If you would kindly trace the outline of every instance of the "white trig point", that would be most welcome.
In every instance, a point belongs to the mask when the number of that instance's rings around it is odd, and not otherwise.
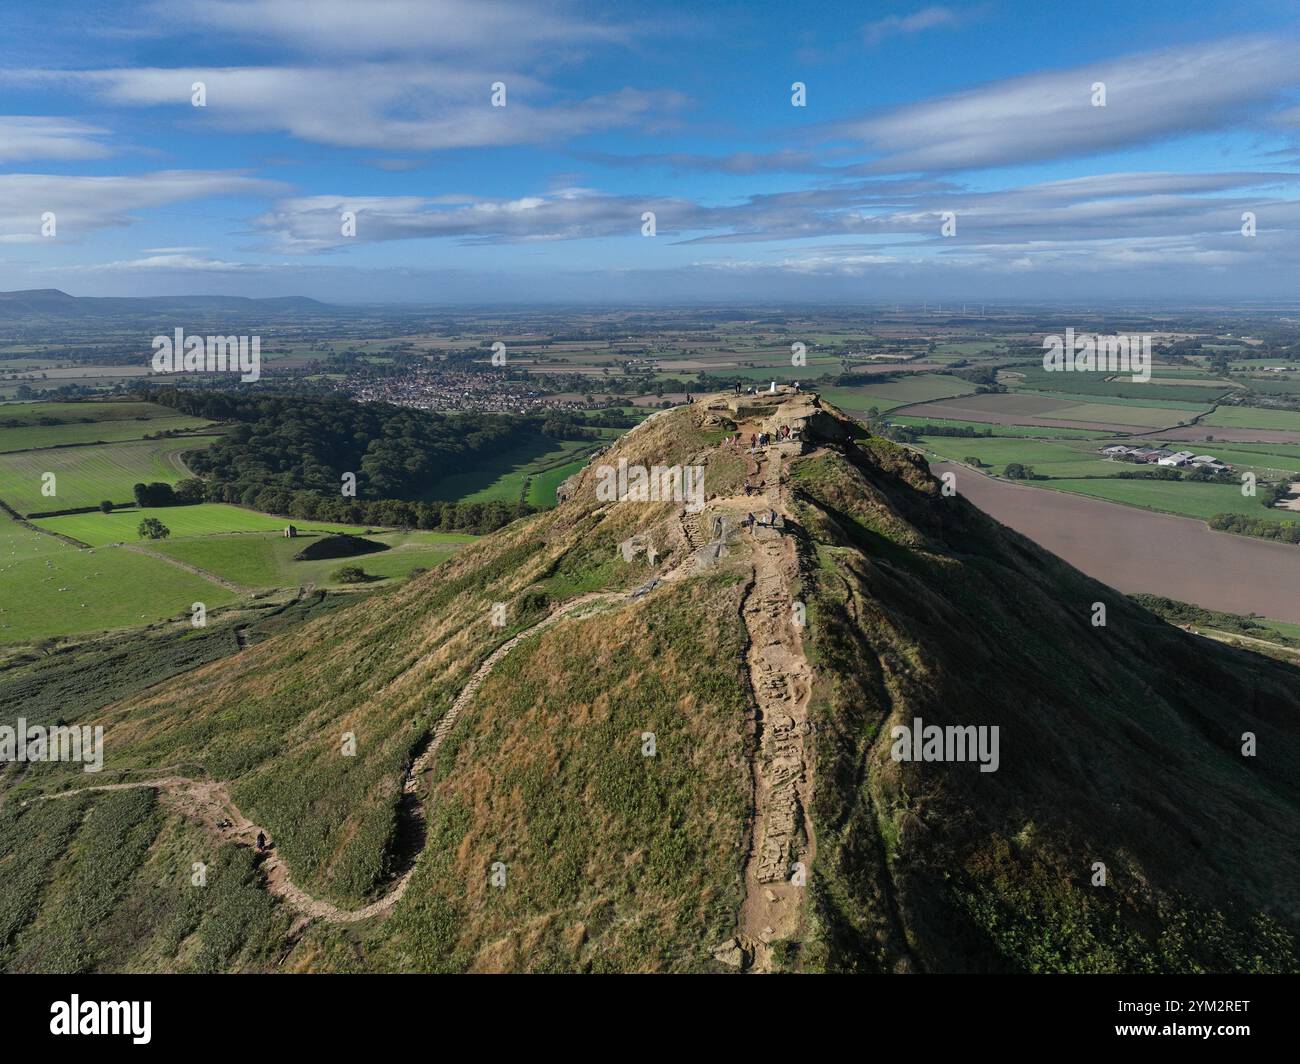
[[[775,394],[777,390],[777,386],[775,381],[772,381],[769,390],[770,394]]]

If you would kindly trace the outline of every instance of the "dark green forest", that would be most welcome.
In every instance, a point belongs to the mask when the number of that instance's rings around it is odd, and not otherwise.
[[[482,413],[451,415],[333,397],[317,398],[243,395],[235,393],[162,388],[143,391],[142,398],[197,416],[232,424],[211,447],[186,455],[186,464],[202,478],[204,500],[239,504],[272,513],[305,519],[484,533],[535,510],[523,502],[454,503],[424,500],[432,486],[451,472],[462,472],[543,434],[552,439],[594,439],[598,436],[588,421],[551,412],[537,417]],[[355,474],[355,495],[344,494],[344,474]]]

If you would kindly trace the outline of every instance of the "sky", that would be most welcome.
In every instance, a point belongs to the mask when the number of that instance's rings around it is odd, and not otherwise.
[[[1238,303],[1295,299],[1300,291],[1300,9],[1287,2],[960,2],[572,2],[568,0],[42,0],[0,0],[7,45],[0,55],[0,290],[55,287],[76,295],[303,295],[343,303],[578,304],[1136,299]]]

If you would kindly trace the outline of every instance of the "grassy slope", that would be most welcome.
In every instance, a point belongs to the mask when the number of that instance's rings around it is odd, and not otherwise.
[[[208,445],[210,438],[170,439],[150,441],[128,441],[96,446],[61,448],[0,454],[0,497],[21,514],[94,506],[106,499],[118,503],[131,502],[133,485],[138,482],[164,481],[173,484],[187,476],[179,459],[183,453]],[[56,493],[53,497],[42,495],[43,474],[47,472],[54,473]]]
[[[813,930],[798,962],[810,969],[1098,970],[1295,967],[1294,942],[1263,914],[1294,912],[1300,864],[1295,853],[1298,671],[1182,634],[982,516],[960,499],[943,499],[921,463],[876,441],[858,465],[831,453],[798,466],[812,657],[816,666]],[[388,921],[347,933],[314,927],[291,953],[285,968],[680,969],[708,967],[707,950],[730,924],[743,804],[735,573],[660,589],[643,606],[563,624],[519,646],[490,677],[438,758],[427,848],[406,896]],[[670,557],[672,506],[597,508],[588,472],[573,503],[485,537],[428,575],[94,713],[111,735],[103,783],[122,771],[179,763],[231,783],[242,810],[269,829],[301,885],[346,903],[381,892],[395,860],[397,786],[403,760],[417,750],[480,660],[561,600],[593,588],[637,586],[649,569],[618,560],[613,547],[637,528],[653,529]],[[888,759],[887,728],[916,714],[930,722],[1000,725],[1002,768],[988,775],[967,764],[900,765]],[[684,461],[711,437],[672,414],[619,441],[628,461]],[[50,764],[15,787],[18,793],[81,782],[69,768]],[[1247,763],[1237,751],[1243,730],[1257,733],[1262,755]],[[658,733],[660,757],[640,757],[640,731]],[[1107,889],[1087,886],[1093,861],[1111,870]],[[1092,601],[1109,602],[1108,627],[1089,625]],[[712,491],[736,473],[719,462],[705,475]],[[488,887],[489,866],[507,864],[507,888]],[[494,602],[509,606],[505,630],[487,623]],[[356,733],[357,756],[339,756],[343,732]],[[244,964],[227,949],[214,965]]]
[[[1270,918],[1294,912],[1300,861],[1289,842],[1300,822],[1300,790],[1291,768],[1300,752],[1295,713],[1300,671],[1250,655],[1227,651],[1173,629],[957,500],[939,497],[936,482],[900,449],[876,441],[859,467],[834,456],[803,463],[800,473],[810,552],[813,645],[819,668],[816,818],[819,874],[814,894],[822,934],[808,951],[809,963],[827,968],[1093,971],[1295,968],[1295,939]],[[931,723],[1000,726],[1002,767],[986,775],[970,764],[893,762],[887,729],[916,715]],[[1247,760],[1238,752],[1243,731],[1256,732],[1269,755]],[[1109,603],[1107,627],[1090,626],[1091,602]],[[1107,888],[1089,886],[1095,860],[1110,869]]]

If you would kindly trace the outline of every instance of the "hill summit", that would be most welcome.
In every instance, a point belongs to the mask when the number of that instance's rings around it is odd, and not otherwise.
[[[560,505],[485,538],[433,571],[78,721],[104,726],[105,768],[93,792],[72,768],[46,764],[7,781],[6,823],[61,815],[65,837],[110,800],[150,829],[101,929],[100,967],[173,970],[670,971],[1246,971],[1295,969],[1300,669],[1186,634],[994,522],[930,474],[921,456],[874,437],[815,394],[784,388],[760,394],[714,394],[647,418],[562,486]],[[41,970],[43,941],[28,930],[8,947],[8,967]],[[215,869],[208,895],[186,890],[184,879],[201,852]],[[250,848],[259,830],[271,839],[267,855]]]

